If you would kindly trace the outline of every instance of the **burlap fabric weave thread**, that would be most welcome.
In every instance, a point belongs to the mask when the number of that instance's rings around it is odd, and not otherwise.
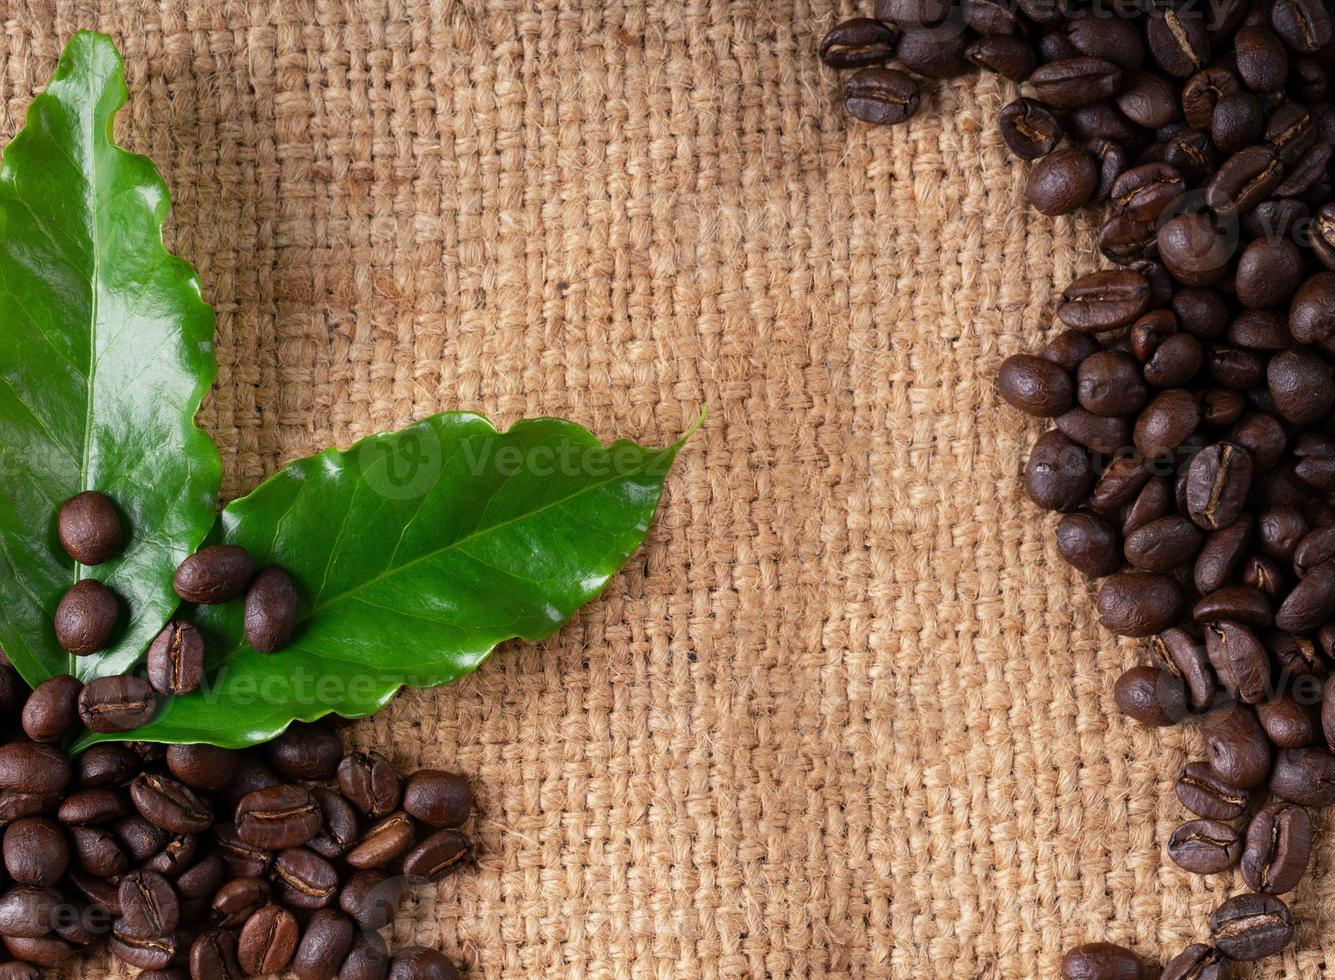
[[[1143,732],[1110,715],[1111,682],[1141,652],[1098,631],[1088,585],[1058,562],[1048,521],[1022,500],[1017,476],[1034,427],[997,400],[991,378],[1001,357],[1037,344],[1051,329],[1054,292],[1095,263],[1089,223],[1036,217],[1021,206],[1023,167],[1006,156],[992,121],[1013,90],[993,77],[935,88],[911,126],[877,131],[844,119],[834,79],[811,56],[817,38],[854,6],[847,0],[254,0],[0,0],[0,136],[8,139],[75,28],[107,30],[126,51],[132,96],[119,136],[157,161],[175,195],[170,243],[197,266],[218,317],[220,379],[202,418],[224,451],[226,497],[245,492],[286,460],[445,409],[479,409],[504,425],[527,415],[566,415],[608,439],[670,442],[708,404],[712,418],[680,459],[649,543],[597,602],[545,646],[506,648],[463,684],[408,697],[352,733],[407,766],[454,766],[475,776],[481,795],[479,873],[418,892],[392,928],[394,942],[440,945],[485,978],[1052,977],[1064,946],[1104,936],[1157,956],[1204,935],[1206,915],[1235,882],[1192,879],[1161,857],[1178,812],[1170,779],[1199,746],[1195,731]],[[1335,937],[1329,844],[1295,898],[1300,950],[1254,975],[1319,977]],[[66,971],[71,977],[130,976],[101,958]]]

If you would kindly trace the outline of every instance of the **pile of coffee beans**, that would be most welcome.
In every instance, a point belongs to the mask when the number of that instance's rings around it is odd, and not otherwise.
[[[1335,149],[1335,112],[1328,100],[1328,73],[1335,58],[1331,11],[1324,0],[1224,0],[1216,5],[1143,0],[1115,4],[1042,0],[876,0],[875,16],[838,24],[819,46],[827,65],[859,71],[845,83],[844,102],[852,116],[875,123],[900,123],[920,108],[919,77],[946,78],[979,65],[1022,84],[997,121],[1005,144],[1031,162],[1026,196],[1050,216],[1107,203],[1098,247],[1115,268],[1084,276],[1065,288],[1055,313],[1065,331],[1036,353],[1011,356],[1000,369],[999,392],[1011,405],[1054,425],[1036,441],[1024,472],[1024,488],[1036,504],[1063,514],[1055,530],[1061,555],[1087,576],[1103,578],[1096,603],[1102,624],[1119,635],[1150,638],[1147,661],[1121,676],[1113,693],[1119,710],[1149,726],[1199,719],[1206,757],[1185,767],[1175,790],[1192,816],[1170,837],[1167,856],[1191,873],[1239,875],[1246,890],[1222,902],[1209,921],[1210,943],[1193,944],[1165,967],[1164,980],[1219,980],[1233,975],[1233,963],[1274,955],[1292,942],[1295,921],[1284,899],[1306,872],[1313,844],[1311,811],[1335,804],[1335,618],[1335,247],[1331,165]],[[1137,978],[1153,972],[1126,948],[1098,942],[1068,952],[1062,972],[1071,979]]]
[[[247,644],[260,653],[276,653],[288,643],[295,629],[300,599],[295,583],[284,569],[273,565],[258,572],[248,551],[233,544],[206,547],[185,559],[174,574],[173,587],[182,600],[197,605],[220,604],[244,597],[244,633]],[[73,707],[88,730],[100,733],[127,732],[151,722],[163,697],[186,695],[198,690],[204,679],[205,645],[200,631],[189,622],[174,619],[156,638],[147,652],[146,677],[129,676],[105,677],[91,681],[71,702],[68,697],[58,701],[62,708]],[[107,648],[121,619],[121,600],[103,582],[87,577],[76,583],[63,597],[54,616],[55,636],[63,649],[77,656],[88,656]],[[114,502],[98,491],[85,491],[65,502],[58,513],[58,537],[67,554],[83,565],[98,565],[121,554],[126,542],[125,525]],[[70,678],[59,678],[60,692],[68,692]],[[58,691],[50,690],[45,695],[56,699]]]
[[[402,894],[415,883],[436,881],[472,863],[473,846],[462,828],[472,815],[473,793],[464,776],[426,769],[404,779],[377,753],[346,753],[336,730],[322,723],[298,724],[265,746],[239,752],[203,745],[101,744],[72,759],[59,746],[78,723],[79,684],[69,677],[50,680],[31,693],[9,665],[0,665],[0,722],[19,721],[22,730],[0,732],[0,854],[0,941],[14,961],[0,964],[0,980],[32,979],[105,939],[114,955],[142,972],[141,980],[224,980],[292,971],[300,980],[454,980],[456,967],[436,951],[414,947],[391,954],[378,932],[390,922]]]

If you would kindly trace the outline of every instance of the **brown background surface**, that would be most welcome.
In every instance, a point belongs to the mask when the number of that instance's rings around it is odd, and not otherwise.
[[[1023,170],[1003,153],[991,119],[1012,92],[997,80],[967,80],[934,90],[910,127],[878,131],[847,122],[811,48],[850,0],[360,0],[0,2],[0,135],[10,136],[74,28],[108,30],[127,53],[132,97],[119,134],[159,163],[176,199],[169,239],[199,270],[218,319],[220,379],[203,417],[224,452],[226,496],[241,494],[288,459],[444,409],[481,409],[504,425],[526,415],[566,415],[608,439],[671,442],[707,404],[713,414],[674,470],[652,538],[601,598],[542,648],[506,648],[472,678],[449,689],[409,696],[354,734],[401,764],[458,766],[481,787],[481,871],[420,892],[392,929],[394,942],[439,945],[487,978],[1008,977],[1051,976],[1063,946],[1105,936],[1157,956],[1205,934],[1204,919],[1232,882],[1192,880],[1160,856],[1178,814],[1169,781],[1197,745],[1195,732],[1145,733],[1109,717],[1111,681],[1142,652],[1114,644],[1092,621],[1090,588],[1057,561],[1047,520],[1019,497],[1018,470],[1034,426],[997,401],[990,379],[1001,356],[1035,345],[1050,327],[1053,292],[1094,261],[1088,224],[1030,216],[1019,204]],[[1331,849],[1323,846],[1312,878],[1296,895],[1301,952],[1257,976],[1318,976],[1335,936]],[[69,975],[104,976],[100,959]]]

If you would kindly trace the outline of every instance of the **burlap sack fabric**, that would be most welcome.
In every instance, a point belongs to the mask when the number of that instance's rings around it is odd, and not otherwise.
[[[406,697],[352,734],[405,767],[454,766],[477,779],[481,869],[416,894],[393,927],[393,942],[440,945],[486,978],[1051,977],[1064,946],[1105,936],[1156,956],[1205,935],[1205,916],[1236,882],[1192,879],[1161,856],[1179,814],[1170,780],[1200,745],[1195,731],[1144,732],[1110,715],[1112,680],[1144,651],[1099,632],[1087,583],[1059,563],[1046,519],[1020,497],[1018,471],[1035,428],[997,400],[991,381],[997,362],[1048,334],[1055,291],[1096,262],[1088,222],[1040,218],[1021,207],[1023,168],[1005,155],[992,121],[1013,90],[990,77],[936,88],[910,127],[878,131],[844,119],[834,78],[811,55],[817,38],[853,5],[815,0],[227,0],[0,1],[0,135],[8,139],[75,28],[107,30],[126,52],[132,95],[119,135],[159,163],[176,199],[169,240],[199,270],[218,319],[219,382],[203,418],[223,450],[226,497],[243,493],[287,460],[445,409],[481,409],[503,425],[533,414],[572,417],[607,439],[671,442],[706,404],[713,413],[674,471],[651,539],[602,597],[541,648],[507,647],[463,684]],[[1295,895],[1300,951],[1253,975],[1318,977],[1335,942],[1330,846],[1322,845],[1310,880]],[[69,969],[68,976],[129,976],[101,958]]]

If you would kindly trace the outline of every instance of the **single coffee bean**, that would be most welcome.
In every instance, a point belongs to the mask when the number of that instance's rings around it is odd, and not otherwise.
[[[1099,183],[1099,168],[1095,157],[1085,150],[1069,147],[1045,155],[1034,164],[1030,171],[1027,183],[1026,197],[1035,208],[1045,215],[1056,216],[1073,212],[1093,199]]]
[[[129,867],[129,859],[117,836],[104,828],[83,826],[69,828],[69,836],[74,858],[80,866],[90,873],[106,879],[122,875]]]
[[[1305,747],[1314,744],[1320,736],[1320,718],[1314,705],[1300,703],[1288,695],[1282,695],[1256,706],[1258,720],[1272,744],[1281,749]]]
[[[1242,624],[1228,619],[1209,622],[1205,629],[1205,637],[1208,656],[1223,686],[1246,704],[1257,704],[1267,699],[1270,693],[1270,660],[1264,647],[1252,631]]]
[[[1121,675],[1114,687],[1114,700],[1119,711],[1141,724],[1158,727],[1178,724],[1187,714],[1185,690],[1181,680],[1165,670],[1149,666],[1137,666],[1129,669]]]
[[[439,829],[461,827],[470,816],[473,805],[473,793],[468,779],[461,775],[440,770],[424,769],[413,774],[406,782],[403,795],[403,808],[420,822]]]
[[[1212,140],[1221,153],[1228,155],[1235,154],[1262,137],[1266,115],[1260,100],[1250,93],[1239,93],[1220,98],[1209,124],[1209,128]]]
[[[130,936],[146,937],[165,936],[174,933],[180,923],[180,904],[176,891],[165,877],[153,871],[137,870],[123,876],[119,886],[119,899],[122,911],[122,921],[125,932]]]
[[[1203,644],[1182,629],[1174,627],[1160,633],[1151,639],[1151,648],[1162,667],[1181,681],[1186,691],[1189,711],[1198,712],[1206,710],[1212,705],[1216,690],[1216,679]]]
[[[292,972],[301,980],[332,980],[353,947],[355,927],[351,919],[336,910],[326,908],[318,911],[311,917],[291,965]]]
[[[1329,526],[1315,529],[1304,535],[1295,547],[1292,556],[1294,570],[1299,577],[1304,577],[1315,567],[1335,557],[1335,527]]]
[[[12,936],[4,936],[4,945],[11,955],[26,962],[45,967],[58,967],[76,954],[77,948],[72,944],[62,939],[48,936],[36,938]]]
[[[190,948],[189,959],[190,974],[193,980],[238,980],[243,974],[236,955],[237,940],[233,933],[218,928],[200,935]]]
[[[1212,913],[1210,921],[1213,939],[1218,949],[1231,959],[1243,961],[1256,960],[1281,951],[1293,940],[1294,926],[1292,916],[1287,906],[1280,900],[1270,895],[1244,894],[1231,897]]]
[[[175,886],[181,897],[187,899],[207,900],[212,898],[227,880],[228,871],[225,863],[218,854],[209,854],[190,867],[177,878]]]
[[[1303,257],[1297,246],[1283,238],[1263,238],[1249,243],[1243,251],[1235,272],[1235,288],[1238,300],[1252,311],[1260,311],[1286,303],[1302,282],[1304,270]],[[1264,338],[1267,346],[1276,343],[1285,348],[1293,343],[1287,328],[1286,318],[1277,313],[1268,311],[1243,320],[1241,325],[1259,324],[1271,328]],[[1230,330],[1230,339],[1242,346],[1257,346],[1244,343]]]
[[[1211,710],[1205,717],[1202,729],[1211,768],[1219,778],[1230,785],[1246,789],[1254,788],[1262,784],[1270,773],[1271,747],[1251,707],[1239,704],[1229,704]]]
[[[38,817],[29,817],[14,822],[5,829],[3,839],[3,856],[5,869],[14,882],[25,885],[54,886],[64,875],[69,863],[69,849],[67,840],[59,826],[49,819]]]
[[[1088,495],[1094,483],[1092,462],[1088,451],[1078,446],[1059,431],[1052,430],[1039,437],[1032,448],[1024,475],[1025,490],[1032,500],[1041,507],[1051,510],[1068,511],[1076,509]]]
[[[176,878],[194,864],[199,851],[200,843],[197,835],[187,833],[172,835],[165,846],[145,863],[144,867],[162,874],[169,878]]]
[[[1180,114],[1175,90],[1167,80],[1155,73],[1142,71],[1129,75],[1115,101],[1120,111],[1132,122],[1153,130],[1169,124]]]
[[[1204,540],[1204,534],[1190,521],[1175,514],[1152,522],[1137,530],[1127,537],[1125,545],[1125,555],[1128,562],[1140,569],[1163,572],[1170,571],[1192,563]]]
[[[1150,300],[1149,282],[1143,275],[1127,270],[1108,270],[1089,274],[1074,281],[1065,289],[1057,313],[1063,323],[1074,329],[1090,332],[1103,332],[1128,325],[1147,311]]]
[[[102,583],[93,579],[83,579],[70,588],[61,599],[54,616],[54,628],[57,641],[63,649],[76,656],[86,656],[104,649],[108,644],[120,618],[120,605],[114,593]]]
[[[339,896],[339,906],[347,914],[365,931],[377,931],[394,919],[402,897],[410,884],[407,877],[400,875],[391,875],[379,869],[366,869],[354,873],[345,884]]]
[[[265,761],[252,754],[243,754],[240,759],[236,776],[226,793],[226,801],[233,810],[248,793],[280,785],[284,782]]]
[[[1167,6],[1153,9],[1145,27],[1148,49],[1154,61],[1170,76],[1186,78],[1201,70],[1209,60],[1210,48],[1208,33],[1202,11],[1194,6],[1184,4],[1179,6]]]
[[[388,980],[459,980],[459,973],[452,963],[440,952],[422,947],[408,947],[397,952],[392,960]],[[1120,975],[1108,974],[1109,978],[1115,976],[1120,980]]]
[[[1149,391],[1141,376],[1140,365],[1130,356],[1121,352],[1109,350],[1094,354],[1081,363],[1077,372],[1076,395],[1082,407],[1093,414],[1103,416],[1122,416],[1138,412],[1148,399]]]
[[[456,830],[442,830],[426,838],[409,851],[404,860],[404,873],[410,877],[438,881],[470,862],[473,856],[473,848],[467,837]],[[1165,708],[1161,705],[1156,709],[1166,715],[1172,712],[1173,708]],[[1170,680],[1165,686],[1171,687],[1174,682]]]
[[[105,743],[91,747],[78,757],[78,784],[85,788],[100,788],[125,782],[137,772],[141,765],[141,760],[127,747],[121,743]]]
[[[133,730],[151,721],[157,707],[153,691],[148,682],[140,678],[129,676],[107,676],[90,681],[82,690],[79,697],[79,715],[85,726],[91,731],[99,733],[115,733]]]
[[[58,534],[61,544],[70,556],[83,565],[97,565],[116,557],[122,552],[125,542],[124,529],[117,509],[108,497],[95,491],[84,491],[62,504],[58,517]]]
[[[158,774],[146,773],[136,777],[130,787],[131,799],[142,816],[156,826],[175,834],[196,834],[208,830],[213,822],[213,813],[209,806],[189,788],[175,780]]]
[[[274,861],[274,887],[277,900],[290,908],[313,910],[324,908],[332,903],[337,895],[339,881],[337,871],[329,862],[305,848],[291,848],[281,852]]]
[[[173,745],[168,746],[165,758],[168,769],[182,783],[191,788],[210,793],[221,792],[233,782],[239,769],[240,757],[238,752],[201,743]]]
[[[1164,456],[1176,449],[1190,436],[1200,422],[1200,404],[1194,395],[1184,389],[1170,389],[1157,394],[1141,412],[1136,421],[1134,431],[1134,442],[1137,449],[1148,458]]]
[[[49,678],[38,685],[23,707],[21,722],[24,732],[35,742],[59,742],[78,725],[78,698],[83,686],[79,681],[67,674]]]
[[[1287,564],[1292,561],[1298,544],[1308,533],[1309,526],[1301,511],[1289,505],[1273,505],[1261,510],[1256,525],[1258,543],[1265,555],[1273,560]]]
[[[237,956],[240,967],[249,975],[256,976],[282,973],[291,961],[296,951],[301,928],[291,913],[277,905],[269,905],[260,909],[247,920],[240,933],[237,945]]]
[[[59,793],[67,787],[71,779],[71,767],[69,758],[60,750],[52,746],[17,741],[0,745],[0,789],[28,794],[43,795]]]
[[[390,964],[390,957],[384,942],[378,934],[361,931],[354,938],[353,946],[338,973],[338,980],[386,980]]]
[[[936,29],[905,26],[897,51],[897,59],[904,68],[914,74],[938,80],[951,78],[968,72],[971,66],[963,56],[967,40],[963,33],[948,29]]]
[[[1035,68],[1036,58],[1033,48],[1021,38],[1001,35],[987,35],[967,45],[963,56],[972,64],[1018,82],[1024,80]]]
[[[1240,29],[1234,38],[1238,72],[1243,82],[1253,91],[1264,92],[1278,91],[1283,88],[1287,80],[1289,64],[1288,52],[1282,40],[1272,31],[1264,27],[1247,26]]]
[[[843,97],[846,113],[861,121],[877,125],[895,125],[905,122],[917,113],[921,102],[919,86],[910,75],[896,69],[871,66],[858,72],[845,82]]]
[[[1203,352],[1199,341],[1187,333],[1178,333],[1164,338],[1144,366],[1144,379],[1156,388],[1178,388],[1190,382],[1199,372],[1203,362]]]
[[[1157,244],[1160,259],[1175,280],[1186,285],[1202,287],[1216,283],[1224,277],[1233,256],[1233,250],[1223,232],[1206,216],[1189,212],[1177,215],[1158,227]],[[1227,201],[1221,190],[1218,198],[1221,208]]]
[[[1074,407],[1054,420],[1058,429],[1075,443],[1095,452],[1107,455],[1114,455],[1128,448],[1131,440],[1129,420],[1122,418],[1113,418],[1094,415],[1081,407]]]
[[[67,797],[60,805],[57,812],[59,822],[68,826],[79,826],[109,823],[129,815],[130,807],[124,795],[119,791],[104,787],[78,791]]]
[[[202,682],[204,671],[204,640],[198,629],[191,624],[180,621],[171,621],[159,634],[150,647],[147,656],[147,674],[153,689],[164,695],[184,695],[196,691]]]
[[[20,885],[9,888],[0,895],[0,935],[7,937],[40,937],[48,934],[52,931],[57,911],[63,900],[62,896],[54,888]]]
[[[1057,529],[1056,538],[1059,550],[1065,560],[1078,570],[1092,577],[1100,577],[1111,574],[1121,568],[1123,559],[1119,538],[1116,531],[1103,519],[1089,513],[1075,513],[1064,516]]]
[[[1229,824],[1214,820],[1202,819],[1184,822],[1171,835],[1167,845],[1169,858],[1185,870],[1198,874],[1212,874],[1222,872],[1237,863],[1242,851],[1242,842],[1237,833]]]
[[[111,951],[117,958],[130,965],[145,970],[154,970],[166,968],[180,956],[181,948],[175,936],[146,937],[133,935],[122,921],[116,921],[110,944]]]
[[[214,921],[223,929],[235,929],[241,927],[252,915],[269,902],[270,892],[269,884],[257,877],[239,877],[223,885],[214,897],[212,903]]]
[[[1042,103],[1026,98],[1019,98],[1005,106],[999,115],[999,127],[1003,140],[1012,153],[1024,160],[1036,160],[1052,152],[1062,140],[1063,131],[1055,115]]]
[[[1335,803],[1335,755],[1321,748],[1284,749],[1278,753],[1269,783],[1271,792],[1281,799],[1306,806],[1324,807]]]
[[[397,812],[382,819],[369,828],[358,843],[347,854],[345,859],[352,868],[362,869],[385,866],[408,850],[413,844],[416,834],[416,827],[412,818],[404,812]]]
[[[74,889],[93,906],[100,907],[113,917],[118,917],[120,912],[117,887],[105,879],[99,878],[80,868],[71,868],[66,879]]]
[[[1102,58],[1080,56],[1051,62],[1040,66],[1029,75],[1027,81],[1040,101],[1054,109],[1067,110],[1090,105],[1115,96],[1122,81],[1122,70],[1115,64]]]
[[[1234,973],[1230,961],[1218,950],[1205,944],[1197,943],[1189,946],[1167,964],[1159,980],[1233,980]]]
[[[1241,91],[1240,81],[1235,73],[1221,66],[1212,66],[1204,69],[1191,76],[1183,85],[1181,97],[1185,117],[1189,126],[1205,129],[1210,127],[1218,104],[1221,100]]]
[[[401,799],[401,784],[397,773],[389,761],[375,752],[363,753],[359,752],[346,756],[340,763],[337,774],[340,791],[361,813],[373,819],[384,817],[397,808]]]
[[[1276,355],[1270,362],[1266,372],[1270,393],[1279,412],[1289,421],[1298,425],[1308,425],[1328,415],[1335,402],[1335,385],[1330,368],[1320,356],[1310,351],[1290,350]]]
[[[1117,213],[1135,221],[1156,221],[1168,206],[1178,199],[1187,189],[1182,175],[1174,168],[1164,163],[1148,163],[1128,170],[1120,176],[1114,184],[1111,193],[1111,203]]]
[[[835,69],[851,69],[880,64],[893,58],[899,34],[895,27],[875,19],[863,17],[857,17],[841,22],[828,32],[820,43],[818,50],[819,57],[828,66]]]
[[[1335,614],[1335,561],[1327,561],[1317,566],[1298,582],[1278,610],[1275,617],[1275,624],[1279,629],[1294,633],[1307,633],[1319,627]]]
[[[1196,454],[1189,467],[1186,491],[1188,511],[1193,521],[1205,530],[1216,530],[1233,525],[1240,516],[1251,487],[1253,469],[1251,456],[1247,451],[1230,443],[1215,443]]]
[[[1043,358],[1057,364],[1070,374],[1076,371],[1082,362],[1102,349],[1101,344],[1091,335],[1077,331],[1065,330],[1048,343],[1040,353]]]
[[[217,851],[227,865],[230,873],[239,878],[258,877],[267,873],[274,858],[271,851],[245,843],[239,836],[234,826],[221,826],[214,829],[215,846]]]
[[[1247,829],[1245,846],[1241,859],[1241,873],[1246,884],[1256,892],[1280,894],[1293,890],[1301,879],[1310,861],[1313,833],[1310,816],[1304,808],[1291,803],[1280,802],[1270,804],[1257,813]]]
[[[1241,585],[1221,588],[1202,597],[1193,608],[1193,618],[1199,623],[1207,623],[1230,620],[1261,628],[1269,626],[1273,619],[1273,603],[1269,596],[1258,589]]]
[[[1289,309],[1289,328],[1295,339],[1302,344],[1313,344],[1330,353],[1335,341],[1335,272],[1322,271],[1310,276],[1296,292]]]
[[[200,604],[217,604],[237,598],[244,594],[254,576],[254,565],[250,555],[245,549],[234,545],[215,545],[203,549],[186,559],[177,570],[174,581],[175,592],[185,601]]]
[[[1145,637],[1163,631],[1179,621],[1184,611],[1185,597],[1176,580],[1160,573],[1136,572],[1121,572],[1106,578],[1099,591],[1097,601],[1100,622],[1109,630],[1119,635]]]
[[[146,861],[165,847],[170,839],[170,835],[136,814],[118,821],[113,828],[117,838],[131,856],[137,862]]]
[[[1070,376],[1058,365],[1048,360],[1031,355],[1019,354],[1006,359],[998,370],[998,390],[1004,400],[1014,407],[1036,417],[1050,417],[1062,414],[1072,406],[1073,392]]]
[[[241,840],[253,846],[270,850],[301,847],[321,831],[323,813],[309,791],[297,786],[281,785],[249,793],[241,801],[236,812],[236,827]]]
[[[1271,6],[1271,21],[1275,31],[1290,49],[1299,52],[1316,52],[1325,46],[1332,38],[1332,25],[1329,13],[1319,0],[1276,0]]]
[[[313,787],[311,793],[321,810],[322,820],[320,832],[306,844],[308,848],[326,859],[332,860],[342,857],[359,837],[358,819],[352,805],[341,795],[320,787]]]
[[[344,753],[339,736],[322,723],[308,724],[297,722],[268,744],[268,760],[275,770],[291,779],[326,780],[336,778],[338,765]]]
[[[1144,465],[1144,461],[1131,454],[1115,456],[1106,466],[1090,495],[1090,506],[1103,513],[1118,510],[1131,502],[1152,477],[1150,469]]]

